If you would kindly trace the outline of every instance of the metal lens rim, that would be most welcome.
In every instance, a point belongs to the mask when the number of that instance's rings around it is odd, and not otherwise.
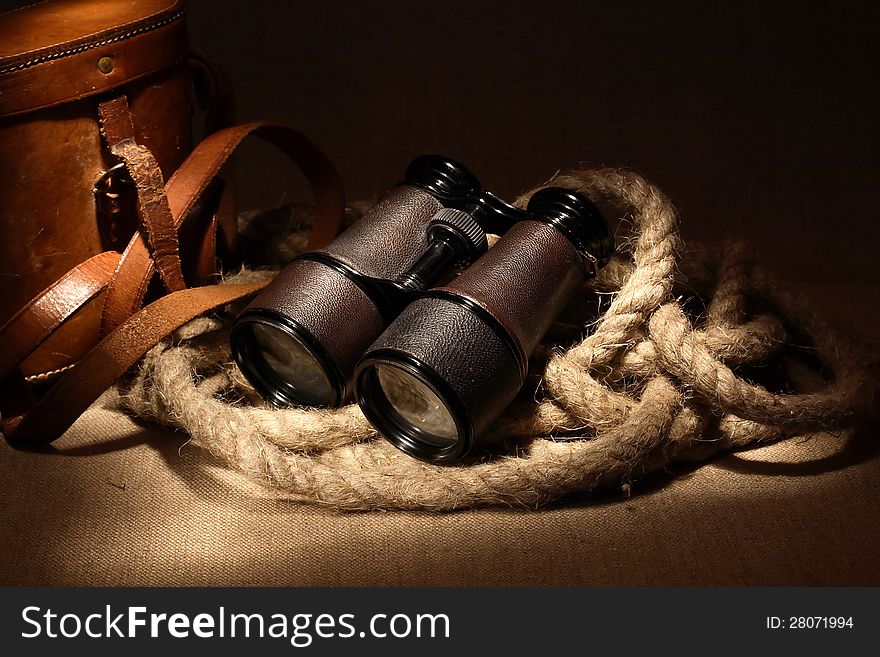
[[[296,406],[319,407],[338,407],[346,396],[346,387],[345,382],[338,368],[320,343],[305,329],[295,321],[279,313],[265,309],[254,309],[243,314],[238,318],[230,334],[230,343],[235,361],[248,380],[258,392],[274,405],[280,407]],[[315,360],[321,367],[333,391],[333,396],[326,404],[319,404],[297,397],[294,387],[279,378],[272,368],[267,365],[262,355],[256,350],[252,329],[252,324],[263,324],[282,331],[298,342]]]
[[[387,348],[367,353],[357,367],[355,378],[356,397],[363,413],[378,431],[395,446],[411,456],[434,463],[447,463],[458,460],[469,452],[474,442],[474,430],[467,411],[456,392],[434,369],[411,354]],[[426,437],[431,435],[403,418],[388,399],[378,379],[377,364],[396,368],[414,377],[429,388],[441,401],[452,417],[458,434],[457,441],[444,448],[426,441]],[[438,436],[435,440],[446,440]]]

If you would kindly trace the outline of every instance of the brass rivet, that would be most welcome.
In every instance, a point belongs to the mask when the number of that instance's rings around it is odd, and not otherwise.
[[[108,74],[113,71],[114,65],[114,61],[112,57],[107,56],[100,58],[97,65],[99,70],[104,74]]]

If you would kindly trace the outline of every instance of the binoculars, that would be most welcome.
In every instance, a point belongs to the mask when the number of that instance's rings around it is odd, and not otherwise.
[[[258,392],[277,406],[337,407],[355,398],[366,417],[384,437],[408,454],[427,461],[449,463],[464,457],[514,398],[525,382],[530,354],[573,294],[609,260],[615,245],[605,220],[589,199],[563,188],[546,188],[534,194],[525,210],[517,209],[481,187],[471,172],[454,160],[427,154],[412,161],[402,182],[390,190],[379,203],[324,248],[300,254],[239,314],[229,336],[236,363]],[[501,236],[490,250],[487,243],[487,232]]]

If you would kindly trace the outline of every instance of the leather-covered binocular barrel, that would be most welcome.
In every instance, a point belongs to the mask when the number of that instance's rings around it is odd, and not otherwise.
[[[439,462],[455,461],[467,453],[523,386],[529,356],[569,298],[609,259],[614,246],[605,221],[589,200],[567,190],[552,187],[534,194],[526,210],[517,210],[480,187],[473,175],[459,163],[436,156],[422,156],[409,165],[404,182],[392,189],[375,207],[325,248],[300,254],[239,316],[231,333],[232,352],[242,371],[260,393],[277,405],[338,406],[356,396],[366,416],[390,441],[413,456]],[[444,286],[433,286],[452,273],[453,266],[467,266],[463,273]],[[486,232],[504,234],[487,252]]]
[[[358,367],[356,381],[358,400],[366,416],[388,439],[413,456],[437,462],[455,461],[469,452],[477,440],[512,401],[526,380],[528,358],[561,310],[597,268],[605,265],[614,247],[604,219],[588,200],[565,190],[550,187],[535,194],[527,210],[534,218],[516,223],[490,250],[448,285],[432,289],[407,306],[365,354]]]

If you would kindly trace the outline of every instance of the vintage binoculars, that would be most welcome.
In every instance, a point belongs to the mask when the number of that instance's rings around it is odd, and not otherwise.
[[[546,188],[534,194],[525,210],[516,209],[484,189],[463,165],[440,156],[425,155],[411,162],[403,182],[391,189],[379,203],[326,247],[299,255],[239,314],[230,335],[233,356],[246,377],[262,395],[277,405],[336,407],[355,397],[370,422],[393,444],[413,456],[435,462],[452,462],[469,453],[488,427],[512,401],[525,381],[529,356],[570,297],[609,260],[615,246],[604,218],[588,199],[562,188]],[[487,232],[502,235],[491,249],[487,249]],[[452,277],[458,267],[467,267],[458,277]]]

